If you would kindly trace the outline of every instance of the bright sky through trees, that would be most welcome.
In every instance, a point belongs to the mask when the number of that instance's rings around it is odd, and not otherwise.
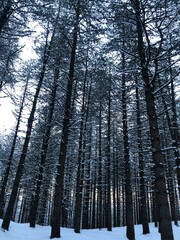
[[[5,131],[9,132],[11,129],[11,128],[15,123],[15,118],[12,112],[13,108],[13,103],[12,105],[11,101],[9,97],[2,97],[5,95],[2,93],[0,93],[1,94],[0,97],[0,116],[1,114],[0,123],[0,131]]]

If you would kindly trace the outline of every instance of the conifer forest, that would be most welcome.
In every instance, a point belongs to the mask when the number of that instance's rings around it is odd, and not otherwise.
[[[175,0],[7,0],[0,0],[0,109],[5,98],[11,101],[14,117],[6,120],[11,123],[8,131],[0,127],[0,218],[3,219],[1,228],[10,232],[10,221],[21,223],[29,223],[29,228],[35,228],[36,224],[51,226],[50,238],[62,238],[61,227],[73,228],[75,233],[80,234],[82,229],[106,228],[110,232],[113,227],[126,226],[126,235],[129,240],[136,240],[134,224],[142,224],[142,234],[149,234],[149,223],[153,222],[158,229],[162,240],[174,240],[172,225],[177,225],[180,218],[180,2]],[[0,118],[5,118],[2,111]]]

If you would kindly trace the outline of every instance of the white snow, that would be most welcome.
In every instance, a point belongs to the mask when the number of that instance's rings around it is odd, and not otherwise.
[[[37,225],[34,229],[30,228],[28,224],[20,224],[12,222],[11,223],[9,231],[5,231],[2,229],[0,229],[0,240],[46,240],[50,239],[50,233],[51,229],[49,226],[45,227]],[[126,228],[124,227],[113,228],[112,232],[108,232],[106,229],[98,230],[100,229],[90,230],[82,230],[80,234],[78,234],[74,233],[73,229],[61,228],[61,240],[112,240],[127,240],[126,235],[125,237],[126,232]],[[150,229],[151,233],[147,235],[143,235],[142,233],[142,229],[141,225],[136,225],[135,228],[136,236],[136,240],[160,240],[160,235],[158,232],[157,228],[155,228],[153,223],[150,224]],[[179,240],[180,238],[180,227],[173,225],[174,236],[174,240]],[[0,223],[1,225],[2,221],[0,218]],[[55,238],[58,239],[60,238]]]

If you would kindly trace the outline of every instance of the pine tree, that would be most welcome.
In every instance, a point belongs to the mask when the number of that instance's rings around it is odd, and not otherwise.
[[[155,188],[157,203],[158,210],[159,215],[158,215],[160,226],[160,231],[162,240],[173,240],[173,234],[172,230],[170,213],[167,195],[165,178],[164,171],[164,166],[160,140],[159,135],[159,130],[158,126],[156,109],[151,80],[149,74],[148,57],[151,57],[146,54],[145,47],[143,37],[144,30],[143,25],[144,23],[142,19],[141,13],[143,10],[138,0],[132,1],[132,3],[135,13],[137,32],[137,38],[138,52],[141,63],[141,70],[142,78],[144,82],[145,97],[147,106],[147,111],[150,128],[150,132],[152,149],[152,155],[154,163],[155,183]]]

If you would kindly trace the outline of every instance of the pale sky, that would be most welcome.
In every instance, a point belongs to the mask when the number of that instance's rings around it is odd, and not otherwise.
[[[2,92],[0,92],[0,131],[4,131],[6,129],[8,134],[10,132],[12,127],[14,127],[14,126],[16,122],[15,118],[12,112],[13,108],[14,110],[14,106],[11,102],[10,98],[8,97],[3,97],[6,95]],[[33,41],[39,33],[41,29],[36,26],[36,32],[33,32],[32,36],[24,37],[20,39],[19,40],[20,45],[24,46],[21,53],[20,54],[20,58],[24,60],[24,61],[37,58],[37,56],[34,50],[33,49]]]
[[[0,97],[0,131],[4,131],[6,128],[8,132],[12,129],[10,128],[13,127],[15,123],[15,117],[14,117],[12,112],[13,106],[9,98],[7,97],[2,97],[3,94],[1,94]]]

